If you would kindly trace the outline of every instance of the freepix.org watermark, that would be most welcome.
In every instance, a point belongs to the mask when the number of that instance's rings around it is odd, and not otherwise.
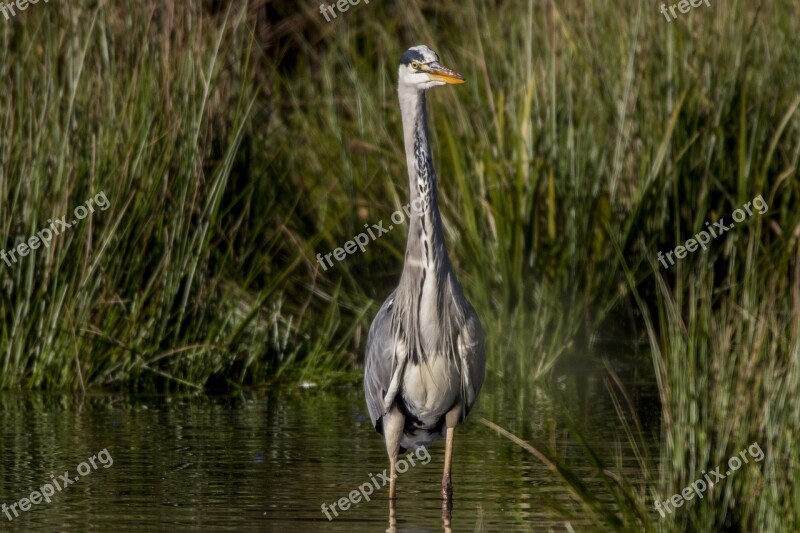
[[[25,11],[31,4],[37,4],[40,0],[17,0],[10,2],[7,4],[1,0],[0,1],[0,11],[4,16],[6,21],[17,15],[16,11]],[[43,0],[44,3],[48,3],[50,0]]]
[[[693,252],[697,250],[698,246],[706,251],[706,245],[710,243],[712,239],[720,236],[735,227],[735,223],[743,222],[749,216],[753,217],[753,211],[750,209],[751,205],[756,209],[758,214],[763,215],[769,208],[761,194],[750,202],[748,202],[741,208],[736,209],[732,215],[734,221],[727,226],[724,225],[724,219],[722,218],[711,226],[709,222],[705,222],[709,232],[701,231],[692,238],[687,240],[684,245],[678,246],[664,255],[660,250],[657,257],[665,269],[670,269],[665,260],[669,258],[670,266],[675,265],[675,262],[672,257],[673,252],[678,260],[686,257],[688,252]]]
[[[689,11],[705,3],[706,6],[711,7],[709,0],[680,0],[679,2],[668,7],[667,5],[661,3],[660,10],[669,23],[678,18],[676,12],[676,8],[682,14],[690,13]],[[672,15],[671,19],[667,11],[669,9]]]
[[[105,468],[110,468],[113,464],[113,459],[106,448],[100,452],[86,460],[89,462],[81,462],[76,468],[78,475],[74,477],[70,477],[70,472],[66,472],[62,475],[57,477],[51,473],[51,481],[44,484],[39,489],[31,492],[30,496],[12,504],[10,506],[4,503],[0,506],[0,510],[7,518],[10,521],[21,516],[17,509],[23,512],[29,511],[33,505],[37,505],[44,501],[51,504],[51,499],[56,493],[56,491],[60,492],[69,486],[79,481],[81,477],[87,476],[98,469],[98,462]]]
[[[370,227],[367,223],[363,226],[368,229],[366,233],[361,233],[355,236],[342,247],[337,248],[323,257],[320,252],[316,256],[318,264],[322,266],[323,270],[328,270],[325,261],[328,261],[328,266],[333,266],[331,259],[331,255],[339,262],[343,261],[349,254],[353,254],[359,249],[363,253],[370,242],[370,236],[373,242],[394,228],[394,225],[390,225],[385,229],[383,219]],[[391,221],[395,224],[402,224],[407,218],[411,216],[411,211],[418,215],[422,215],[422,198],[417,198],[401,210],[395,211],[391,216]]]
[[[20,242],[13,248],[9,250],[0,250],[0,259],[9,267],[16,265],[22,258],[41,247],[49,248],[53,238],[63,233],[68,229],[76,225],[82,220],[95,211],[95,207],[102,211],[108,210],[110,203],[104,191],[102,191],[81,205],[75,208],[71,222],[67,221],[68,215],[55,220],[48,220],[48,226],[42,229],[35,235],[30,237],[25,241]]]
[[[728,469],[723,475],[719,472],[722,467],[718,467],[709,473],[714,477],[713,481],[705,470],[702,471],[703,478],[697,480],[682,490],[680,494],[675,494],[670,498],[662,502],[657,500],[653,506],[657,509],[663,519],[666,515],[664,509],[671,514],[670,503],[676,508],[681,507],[685,501],[692,500],[696,495],[700,500],[704,497],[703,495],[706,490],[710,490],[714,484],[736,472],[744,464],[749,463],[748,455],[753,458],[755,462],[759,462],[763,460],[765,455],[759,444],[754,442],[747,449],[740,451],[739,455],[730,457],[728,461]],[[664,507],[662,510],[662,503]]]
[[[327,22],[331,22],[331,18],[329,17],[328,12],[332,15],[334,19],[337,18],[337,10],[342,13],[346,12],[351,6],[355,6],[359,4],[361,0],[339,0],[332,4],[328,5],[324,3],[320,5],[320,12],[325,18]],[[364,0],[364,4],[369,4],[369,0]]]
[[[338,516],[337,505],[342,512],[349,510],[350,506],[358,504],[362,499],[368,502],[374,491],[379,490],[385,486],[390,480],[385,468],[382,473],[379,473],[377,479],[372,473],[368,474],[371,480],[360,485],[357,490],[351,491],[347,497],[343,497],[329,506],[324,503],[321,506],[321,512],[325,514],[329,521]],[[431,461],[431,457],[426,448],[422,446],[415,451],[408,453],[405,459],[398,459],[396,465],[396,469],[398,473],[405,473],[412,466],[416,466],[415,459],[423,464],[427,464]],[[333,511],[333,517],[330,515]]]

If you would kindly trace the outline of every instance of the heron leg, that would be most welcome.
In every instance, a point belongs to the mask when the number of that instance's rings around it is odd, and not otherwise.
[[[383,425],[387,451],[390,461],[390,487],[389,496],[390,500],[396,499],[396,464],[400,446],[400,441],[402,437],[405,423],[405,417],[396,406],[392,406],[388,413],[384,416]]]
[[[396,508],[396,499],[390,499],[389,502],[390,507],[389,516],[389,527],[386,531],[386,533],[397,533]]]
[[[392,502],[396,501],[396,456],[390,458],[390,487],[389,491],[390,507]]]
[[[454,433],[454,428],[447,427],[445,457],[444,471],[442,481],[442,496],[443,500],[451,501],[452,497],[451,467],[452,455],[452,449]]]
[[[452,493],[453,495],[451,476],[452,452],[454,437],[454,430],[455,426],[458,422],[461,411],[460,405],[457,405],[446,414],[446,442],[444,472],[442,482],[442,499],[448,502],[452,501]]]

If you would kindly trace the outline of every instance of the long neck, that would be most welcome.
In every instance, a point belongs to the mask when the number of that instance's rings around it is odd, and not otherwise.
[[[428,276],[436,278],[446,272],[450,264],[446,249],[437,196],[437,185],[428,138],[425,92],[414,89],[400,88],[399,95],[404,131],[404,138],[408,169],[410,197],[410,218],[404,277],[409,269],[424,268]]]
[[[443,354],[456,361],[455,340],[459,324],[463,323],[464,311],[453,302],[463,299],[447,253],[437,199],[436,181],[427,134],[427,121],[424,92],[401,88],[399,92],[409,176],[410,200],[410,218],[408,240],[403,271],[397,292],[393,315],[393,324],[398,335],[405,339],[410,360],[415,363],[428,359],[430,353]]]

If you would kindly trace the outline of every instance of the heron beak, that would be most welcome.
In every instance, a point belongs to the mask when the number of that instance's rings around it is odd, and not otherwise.
[[[439,81],[448,84],[460,84],[465,83],[464,77],[458,73],[444,66],[437,62],[434,62],[424,66],[424,70],[428,74],[431,81]]]

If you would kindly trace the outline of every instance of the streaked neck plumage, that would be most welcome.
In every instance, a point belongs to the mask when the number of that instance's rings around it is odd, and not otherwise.
[[[461,296],[461,291],[452,268],[445,244],[443,228],[438,205],[436,181],[428,138],[425,92],[414,88],[400,86],[399,93],[409,177],[410,201],[409,231],[403,272],[396,296],[399,301],[395,322],[398,331],[407,341],[410,359],[413,363],[428,359],[431,352],[450,356],[455,354],[452,343],[463,312],[454,302],[455,295]]]
[[[445,245],[443,229],[438,205],[437,184],[428,137],[426,103],[426,96],[424,91],[406,87],[400,87],[399,94],[404,133],[404,142],[408,169],[410,197],[410,220],[404,272],[423,265],[429,274],[441,274],[451,266]]]

